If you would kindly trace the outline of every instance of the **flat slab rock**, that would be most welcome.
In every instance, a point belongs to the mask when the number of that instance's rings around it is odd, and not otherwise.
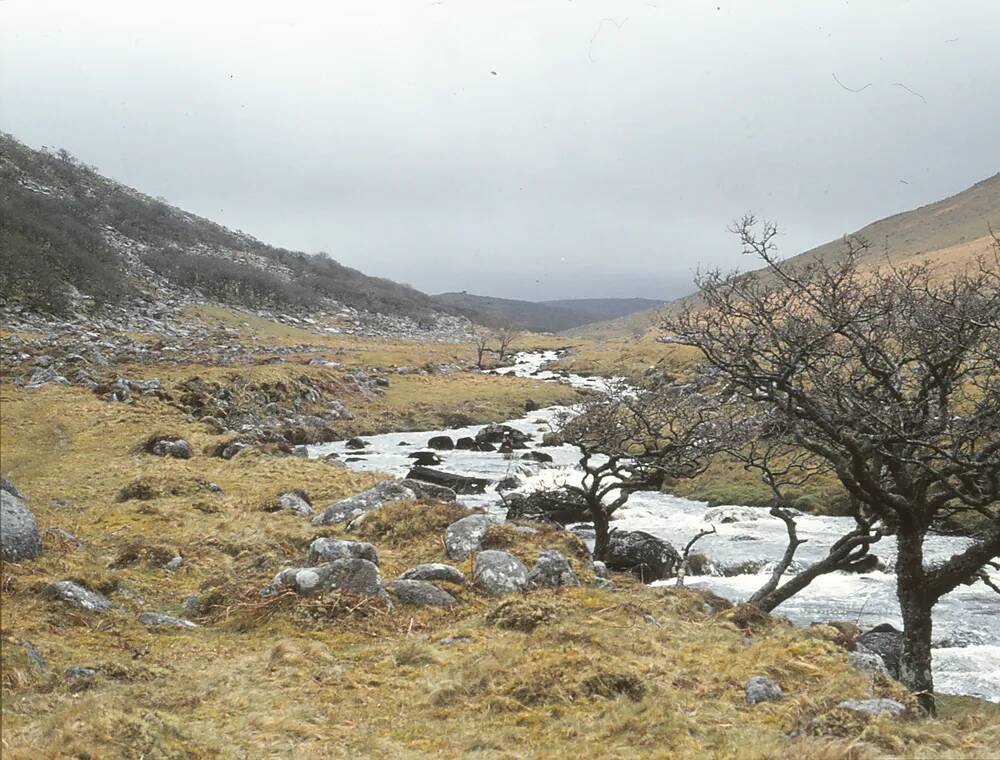
[[[36,558],[42,553],[41,540],[36,520],[21,498],[4,488],[0,493],[0,557],[7,562],[17,562]]]
[[[325,525],[348,522],[367,512],[377,508],[383,504],[394,501],[409,501],[421,499],[443,501],[455,501],[456,495],[453,490],[439,486],[406,479],[384,481],[367,490],[346,499],[331,504],[312,520],[312,525]]]
[[[338,539],[331,537],[315,539],[310,546],[308,557],[308,563],[319,564],[344,559],[358,558],[367,560],[375,565],[379,564],[378,553],[371,543]]]
[[[152,612],[144,612],[139,614],[137,619],[141,624],[152,627],[173,627],[187,629],[193,629],[198,627],[197,624],[185,619],[163,614]]]
[[[496,523],[496,519],[484,514],[474,514],[462,518],[447,527],[445,535],[445,544],[447,556],[454,561],[461,561],[480,548],[483,540],[489,528]]]
[[[51,583],[43,589],[43,596],[61,601],[86,612],[92,612],[104,610],[111,607],[112,603],[104,596],[72,581],[64,580]]]
[[[907,708],[902,704],[890,699],[878,698],[863,700],[847,700],[842,702],[837,705],[838,708],[865,714],[875,717],[882,714],[888,714],[894,716],[900,716],[907,712]]]
[[[517,558],[507,552],[495,550],[487,550],[476,553],[473,564],[473,582],[489,594],[498,595],[522,591],[527,588],[529,581],[529,572],[527,566]]]
[[[382,583],[378,567],[373,563],[364,559],[353,558],[338,560],[313,567],[291,567],[279,572],[271,582],[261,590],[261,596],[270,596],[285,590],[291,590],[303,596],[313,596],[327,591],[336,590],[384,599],[388,598]]]
[[[412,567],[401,574],[400,579],[405,580],[428,581],[441,581],[459,584],[465,583],[465,575],[459,568],[443,563],[425,563]]]
[[[457,600],[450,594],[427,581],[417,580],[395,580],[388,583],[386,588],[394,597],[402,603],[423,607],[450,607],[457,604]]]

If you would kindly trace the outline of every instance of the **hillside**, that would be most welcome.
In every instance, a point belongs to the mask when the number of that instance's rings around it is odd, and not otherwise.
[[[964,266],[990,250],[989,226],[1000,230],[1000,172],[953,196],[876,221],[848,235],[867,240],[871,247],[867,255],[868,264],[873,267],[881,266],[885,261],[886,252],[894,264],[928,261],[945,271]],[[600,339],[627,337],[645,333],[655,326],[659,309],[652,309],[572,331],[571,335]],[[843,253],[843,238],[841,237],[787,259],[793,263],[804,263],[821,258],[826,259],[835,258]],[[680,299],[675,304],[682,303],[687,299]]]
[[[482,316],[484,321],[496,325],[507,323],[535,332],[559,332],[591,323],[611,319],[662,305],[664,302],[651,299],[571,299],[536,302],[514,299],[505,299],[464,293],[449,292],[434,296],[435,300],[445,306]]]
[[[230,230],[107,178],[67,153],[34,150],[0,132],[0,243],[5,263],[0,278],[0,293],[8,313],[15,309],[58,316],[116,305],[128,305],[133,312],[152,305],[159,311],[190,302],[218,304],[304,316],[321,312],[348,328],[371,322],[374,314],[423,325],[443,323],[466,333],[471,326],[463,315],[411,287],[361,273],[322,255],[313,256],[270,246],[242,232]]]

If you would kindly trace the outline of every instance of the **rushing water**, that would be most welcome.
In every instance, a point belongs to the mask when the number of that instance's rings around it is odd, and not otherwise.
[[[695,549],[711,559],[711,575],[687,577],[687,586],[702,585],[734,601],[745,599],[770,576],[766,562],[780,560],[786,544],[785,525],[762,508],[728,506],[711,508],[701,502],[656,492],[636,493],[614,517],[613,527],[624,530],[643,530],[681,547],[701,530],[715,525],[717,533],[702,538]],[[970,586],[961,586],[941,599],[934,610],[934,673],[936,687],[940,692],[973,695],[1000,703],[1000,597],[980,581]],[[864,628],[886,622],[902,627],[892,571],[896,551],[894,538],[886,537],[872,548],[883,564],[880,570],[863,574],[833,573],[820,577],[776,610],[797,624],[848,619]],[[569,446],[543,448],[555,460],[550,465],[512,459],[494,452],[438,451],[443,460],[439,470],[497,480],[514,475],[520,480],[517,491],[527,492],[580,478],[577,451]],[[414,462],[407,455],[424,448],[433,435],[474,436],[482,425],[460,428],[366,436],[367,446],[362,452],[349,450],[340,442],[310,446],[310,456],[338,453],[352,469],[380,471],[403,477]],[[809,540],[797,551],[796,562],[808,565],[824,555],[831,544],[854,524],[849,518],[803,515],[797,519],[799,536]],[[518,354],[513,365],[495,372],[565,382],[577,387],[601,390],[607,380],[556,373],[543,368],[559,355],[551,351]],[[532,435],[532,446],[554,427],[564,407],[549,407],[505,423]],[[932,535],[925,546],[926,562],[944,559],[968,546],[969,539]],[[461,497],[462,502],[501,516],[506,512],[497,491],[488,488],[486,494]],[[575,525],[586,540],[591,530]],[[1000,573],[994,573],[994,581],[1000,584]]]

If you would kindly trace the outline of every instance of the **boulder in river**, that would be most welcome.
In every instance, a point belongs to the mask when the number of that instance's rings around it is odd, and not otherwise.
[[[439,435],[430,438],[426,444],[427,448],[437,450],[453,450],[455,447],[455,442],[450,436],[444,435]]]
[[[522,460],[531,461],[542,463],[549,463],[553,462],[553,457],[547,453],[535,450],[533,450],[524,454],[521,458]]]
[[[491,595],[497,595],[522,591],[528,586],[529,569],[517,558],[507,552],[494,550],[486,550],[476,554],[473,565],[473,582]]]
[[[0,558],[6,562],[17,562],[37,558],[42,552],[41,539],[35,517],[25,504],[23,500],[16,495],[17,489],[12,486],[10,491],[5,487],[0,492]]]
[[[656,580],[673,577],[681,561],[680,556],[671,544],[646,532],[640,531],[613,531],[610,536],[607,555],[604,561],[609,569],[630,571],[646,583]]]
[[[525,443],[531,439],[530,435],[511,426],[497,423],[491,423],[478,431],[475,437],[477,444],[487,443],[494,444],[500,444],[508,440],[515,448],[526,448]]]
[[[428,467],[416,466],[409,471],[406,479],[421,481],[448,488],[456,493],[475,494],[482,494],[491,481],[487,479],[455,474],[433,469]]]
[[[572,523],[587,522],[591,520],[586,506],[581,497],[569,490],[541,490],[526,494],[513,494],[506,498],[507,520],[524,519],[547,520],[564,525]]]
[[[486,514],[474,514],[462,518],[447,527],[445,537],[445,546],[448,557],[454,561],[462,561],[471,553],[479,549],[488,530],[496,521]]]
[[[443,461],[439,455],[433,451],[417,451],[406,456],[411,459],[412,459],[415,466],[431,466],[440,465]]]
[[[453,607],[457,602],[454,596],[427,581],[417,580],[400,579],[389,582],[386,586],[387,590],[401,603],[422,607]]]
[[[346,449],[357,450],[364,449],[369,445],[368,442],[357,436],[346,441],[344,445]]]
[[[455,442],[455,448],[459,450],[473,450],[476,446],[476,442],[474,438],[466,436],[458,438]]]

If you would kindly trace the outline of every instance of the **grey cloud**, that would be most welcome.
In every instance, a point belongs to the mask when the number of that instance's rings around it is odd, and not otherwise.
[[[781,222],[783,251],[793,254],[886,215],[944,197],[998,171],[1000,104],[995,94],[1000,54],[991,33],[1000,25],[1000,5],[984,0],[948,7],[936,2],[774,4],[765,2],[341,3],[292,6],[258,3],[92,4],[14,1],[0,4],[0,123],[28,144],[65,147],[118,180],[278,245],[310,251],[326,250],[346,264],[433,292],[458,289],[509,297],[637,296],[666,297],[685,293],[697,266],[745,267],[725,226],[748,208]]]

